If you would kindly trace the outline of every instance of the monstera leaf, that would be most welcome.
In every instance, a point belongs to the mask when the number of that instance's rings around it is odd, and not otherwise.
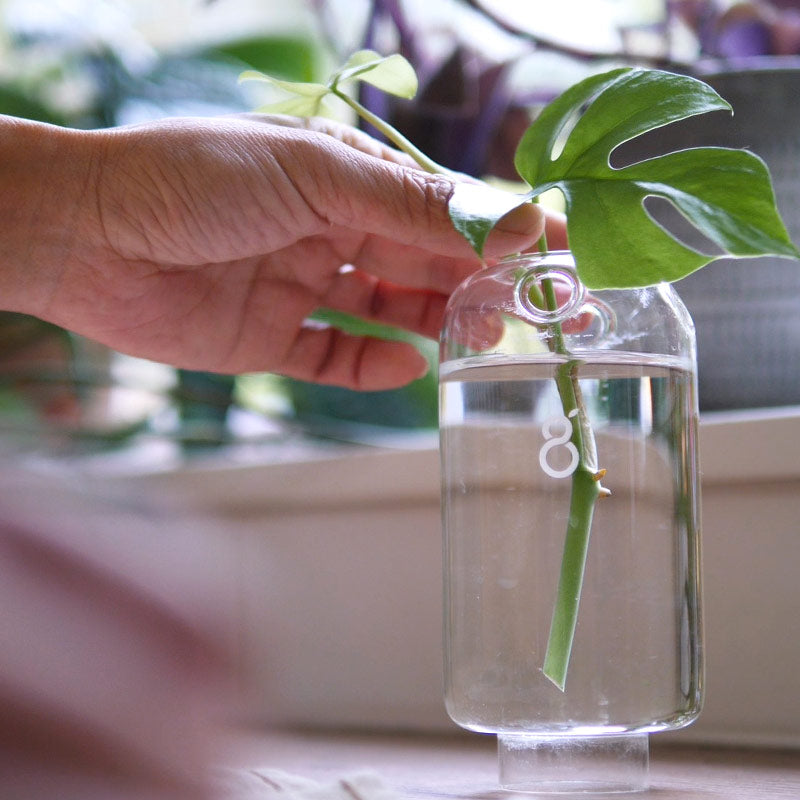
[[[519,175],[531,185],[530,198],[556,186],[565,196],[569,242],[581,280],[591,289],[624,288],[678,280],[720,256],[700,253],[679,241],[651,219],[643,203],[647,197],[662,197],[674,205],[682,215],[727,255],[744,258],[765,255],[798,257],[777,211],[769,174],[763,161],[748,151],[709,147],[695,148],[662,155],[619,169],[610,165],[611,154],[619,145],[646,132],[693,115],[731,108],[711,87],[692,78],[662,71],[623,68],[591,77],[569,89],[546,108],[523,136],[514,159]],[[454,222],[479,252],[491,228],[502,214],[495,200],[488,202],[482,219],[472,190],[469,194],[457,190],[450,207]],[[509,208],[521,198],[509,198]]]

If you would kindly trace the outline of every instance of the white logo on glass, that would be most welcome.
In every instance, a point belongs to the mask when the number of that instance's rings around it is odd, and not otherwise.
[[[574,409],[569,412],[568,417],[558,415],[551,417],[545,421],[542,427],[542,435],[546,439],[539,452],[539,462],[542,469],[546,474],[556,479],[566,478],[572,474],[578,466],[579,456],[576,446],[570,441],[572,433],[572,426],[570,419],[578,414],[578,410]],[[558,469],[551,466],[548,460],[550,452],[559,446],[566,449],[570,457],[569,463],[565,467]],[[553,433],[553,427],[561,428],[561,433]]]

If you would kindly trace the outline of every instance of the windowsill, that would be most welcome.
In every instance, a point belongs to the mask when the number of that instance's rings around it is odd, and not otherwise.
[[[232,740],[229,762],[238,767],[266,767],[281,770],[325,784],[364,771],[376,773],[399,797],[417,800],[439,800],[443,798],[469,798],[473,800],[495,800],[506,796],[497,789],[496,750],[493,737],[466,734],[453,736],[409,735],[360,735],[312,732],[267,732],[235,735]],[[634,796],[662,800],[772,800],[800,796],[800,761],[796,752],[666,745],[660,744],[656,735],[651,738],[650,791]]]
[[[139,498],[158,493],[198,515],[235,548],[238,631],[236,637],[237,657],[249,687],[252,721],[265,724],[453,732],[454,727],[444,714],[441,683],[441,562],[438,453],[432,438],[409,450],[337,446],[306,450],[282,461],[229,464],[129,476],[124,490]],[[667,738],[677,743],[800,748],[800,694],[797,690],[800,650],[797,622],[800,599],[795,566],[800,562],[800,455],[800,407],[769,410],[705,414],[701,419],[700,442],[702,469],[707,700],[699,722]]]
[[[179,460],[152,471],[120,468],[118,474],[125,478],[133,472],[139,482],[163,484],[191,499],[202,509],[249,514],[276,508],[327,507],[374,500],[379,496],[393,501],[419,499],[439,501],[438,437],[431,431],[377,435],[370,445],[301,439],[283,444],[247,447],[214,456],[195,458],[190,467]],[[800,406],[706,413],[700,417],[700,451],[703,488],[744,483],[750,485],[800,479],[800,458],[796,444],[800,439]],[[394,471],[391,483],[385,480],[384,464]],[[101,462],[101,468],[108,473],[108,464]],[[302,474],[305,480],[293,480]]]

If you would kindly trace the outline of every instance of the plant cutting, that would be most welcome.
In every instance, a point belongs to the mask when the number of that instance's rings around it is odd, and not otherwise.
[[[569,239],[579,277],[589,289],[624,288],[676,281],[714,259],[687,247],[653,223],[644,206],[645,197],[653,194],[667,199],[708,238],[731,256],[797,255],[777,214],[768,172],[760,159],[744,151],[715,148],[692,149],[668,154],[618,171],[609,165],[612,149],[637,135],[691,115],[728,107],[714,91],[691,79],[657,71],[618,70],[583,81],[549,105],[525,135],[516,154],[516,166],[535,196],[556,185],[566,197]],[[567,417],[574,407],[579,411],[573,419],[573,441],[581,457],[575,472],[560,584],[543,671],[563,691],[574,634],[594,502],[606,492],[599,481],[604,471],[597,466],[592,438],[579,398],[574,367],[569,366],[570,380],[560,377],[559,390]],[[483,221],[463,225],[457,216],[456,223],[479,248],[489,227]],[[579,113],[559,155],[552,157],[560,136]]]
[[[614,149],[636,136],[684,118],[716,110],[730,110],[730,106],[711,88],[696,79],[658,70],[620,68],[584,79],[547,106],[522,137],[514,162],[521,178],[531,187],[525,195],[516,195],[465,182],[458,183],[450,203],[452,222],[480,255],[491,228],[505,213],[523,202],[536,201],[543,192],[558,187],[566,200],[568,234],[578,278],[589,290],[640,287],[679,280],[718,257],[697,252],[654,223],[644,203],[649,196],[665,198],[728,257],[753,257],[767,254],[790,257],[799,256],[777,212],[768,171],[762,160],[745,150],[705,147],[670,153],[620,169],[610,164]],[[580,457],[575,471],[561,575],[543,671],[563,692],[577,617],[585,558],[595,501],[611,492],[603,485],[604,471],[596,462],[596,449],[577,385],[578,364],[570,360],[558,321],[551,326],[551,347],[566,358],[557,382],[565,416],[572,421],[572,442]],[[261,110],[309,117],[323,113],[332,97],[342,101],[427,171],[447,173],[400,133],[356,101],[347,90],[362,81],[399,97],[412,98],[418,89],[413,66],[398,53],[384,58],[372,50],[357,51],[325,84],[281,81],[249,70],[241,78],[263,80],[292,96]],[[551,279],[545,279],[540,286],[532,285],[537,305],[554,312],[558,303]]]

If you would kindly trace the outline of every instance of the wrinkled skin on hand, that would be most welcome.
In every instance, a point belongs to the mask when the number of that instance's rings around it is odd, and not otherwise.
[[[367,390],[399,386],[423,374],[426,360],[409,344],[353,336],[307,324],[307,315],[322,306],[436,337],[448,294],[481,263],[449,221],[447,206],[453,179],[421,172],[408,159],[353,128],[328,122],[247,115],[209,119],[177,119],[101,131],[71,131],[30,123],[12,122],[0,153],[0,180],[12,190],[0,202],[12,243],[0,289],[4,308],[31,313],[127,353],[187,368],[230,373],[273,371],[303,379]],[[533,246],[542,231],[543,214],[528,204],[508,214],[491,235],[485,252],[489,260]],[[550,235],[563,241],[563,225],[555,220]]]

